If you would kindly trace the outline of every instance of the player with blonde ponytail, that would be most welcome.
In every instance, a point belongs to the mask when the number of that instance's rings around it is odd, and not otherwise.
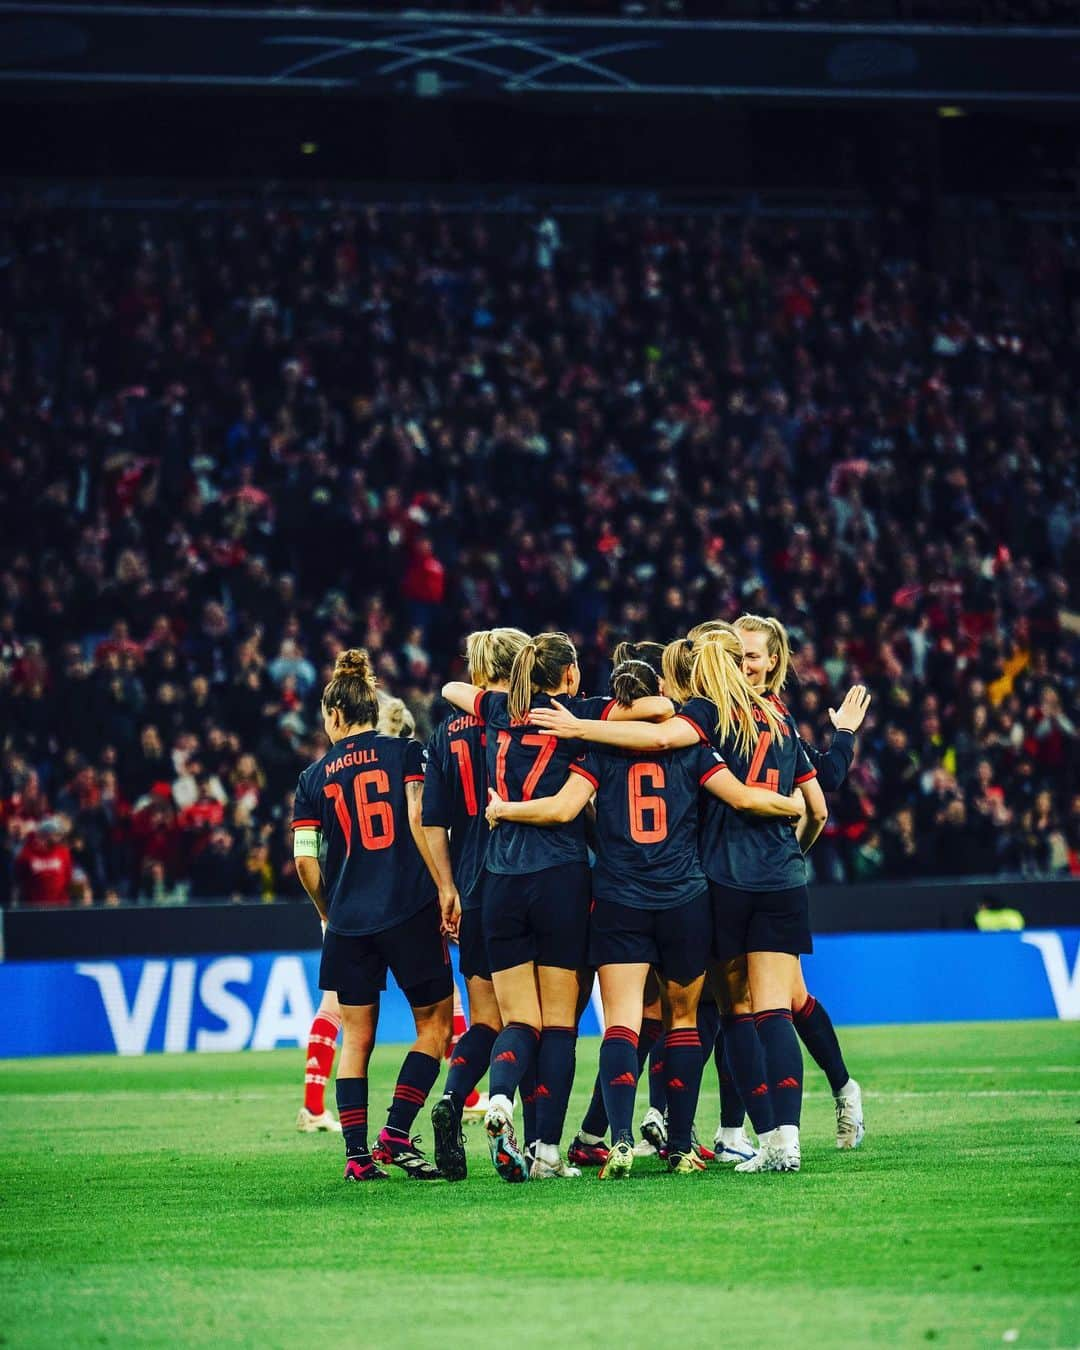
[[[838,1150],[857,1149],[866,1134],[860,1084],[849,1075],[834,1026],[824,1006],[808,991],[800,963],[797,983],[792,996],[793,1023],[800,1038],[828,1079],[833,1094],[837,1125],[836,1140]],[[774,616],[743,614],[734,623],[743,645],[743,671],[751,685],[768,692],[777,702],[791,672],[790,646],[785,626]],[[837,711],[829,710],[836,729],[832,746],[825,753],[803,743],[803,747],[816,770],[823,790],[835,790],[843,783],[854,754],[855,735],[869,707],[869,696],[864,687],[858,685],[849,690]]]
[[[484,816],[488,785],[484,723],[474,712],[455,709],[435,729],[429,742],[423,801],[423,827],[437,870],[455,898],[454,924],[459,945],[459,968],[466,981],[470,1025],[456,1045],[442,1095],[431,1112],[437,1164],[449,1181],[463,1180],[468,1172],[461,1128],[462,1116],[469,1095],[488,1071],[492,1049],[502,1025],[482,929],[484,867],[489,831]],[[470,677],[474,688],[506,691],[515,658],[530,638],[517,628],[498,628],[470,633],[464,650]]]

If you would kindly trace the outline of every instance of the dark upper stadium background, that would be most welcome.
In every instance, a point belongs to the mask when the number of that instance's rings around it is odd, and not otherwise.
[[[140,921],[124,907],[222,898],[301,900],[287,833],[290,788],[318,748],[317,694],[341,645],[364,644],[426,735],[468,630],[499,623],[568,629],[580,647],[586,691],[603,691],[609,650],[620,636],[670,639],[704,617],[776,612],[792,630],[799,677],[788,696],[809,740],[828,743],[828,710],[857,679],[874,691],[855,766],[812,858],[817,927],[963,926],[985,898],[1049,923],[1074,917],[1080,885],[1080,401],[1080,155],[1076,71],[1075,10],[1054,4],[958,3],[932,13],[966,28],[922,27],[925,6],[868,4],[686,6],[579,9],[606,29],[551,17],[516,27],[486,14],[351,17],[341,6],[300,22],[286,6],[240,18],[161,16],[134,6],[2,6],[0,288],[0,882],[11,954],[61,949],[37,936],[26,907],[65,896],[65,926]],[[296,904],[259,923],[289,946]]]

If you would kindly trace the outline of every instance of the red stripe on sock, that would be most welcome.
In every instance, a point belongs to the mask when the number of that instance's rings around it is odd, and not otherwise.
[[[813,1012],[816,1006],[816,999],[809,993],[805,1002],[795,1015],[802,1019],[809,1017]]]
[[[604,1040],[621,1040],[629,1043],[637,1048],[639,1039],[637,1033],[628,1027],[615,1025],[607,1028],[604,1034]]]
[[[394,1090],[393,1097],[397,1100],[407,1101],[411,1104],[415,1103],[423,1104],[427,1097],[427,1093],[420,1090],[409,1085],[398,1084]]]
[[[792,1015],[790,1009],[773,1009],[754,1014],[754,1021],[757,1026],[769,1018],[778,1016],[792,1022]]]

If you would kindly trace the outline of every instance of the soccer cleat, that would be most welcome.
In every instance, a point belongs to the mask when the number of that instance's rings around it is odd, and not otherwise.
[[[372,1156],[376,1162],[388,1164],[401,1168],[409,1179],[431,1181],[444,1179],[442,1173],[422,1152],[417,1146],[420,1136],[404,1139],[392,1134],[384,1127],[378,1137]]]
[[[462,1113],[462,1120],[482,1120],[485,1116],[490,1103],[487,1093],[478,1093],[474,1102],[467,1101]]]
[[[850,1078],[845,1086],[834,1098],[837,1126],[836,1147],[841,1150],[850,1150],[859,1147],[865,1133],[860,1085],[854,1080]]]
[[[719,1129],[714,1141],[716,1162],[721,1165],[736,1165],[748,1161],[756,1155],[757,1150],[742,1129],[730,1129]]]
[[[575,1137],[568,1150],[567,1155],[568,1162],[579,1167],[603,1167],[610,1155],[608,1148],[603,1143],[595,1144],[586,1142],[580,1134]]]
[[[674,1152],[669,1154],[667,1161],[667,1169],[669,1173],[684,1175],[707,1171],[706,1162],[692,1150],[685,1153]]]
[[[658,1151],[651,1143],[643,1139],[634,1145],[634,1155],[638,1158],[658,1156]]]
[[[626,1140],[620,1140],[613,1145],[598,1173],[598,1179],[623,1179],[629,1176],[633,1165],[635,1154],[634,1146]]]
[[[327,1109],[320,1114],[316,1115],[303,1106],[299,1110],[296,1123],[297,1131],[304,1133],[329,1132],[341,1132],[341,1125]]]
[[[560,1156],[552,1160],[537,1156],[532,1164],[529,1175],[531,1180],[562,1179],[580,1178],[582,1172],[578,1168],[567,1164]]]
[[[344,1175],[345,1182],[365,1182],[385,1180],[389,1179],[388,1174],[381,1168],[368,1156],[366,1160],[362,1158],[351,1158],[347,1159]]]
[[[435,1105],[431,1113],[434,1141],[435,1165],[448,1181],[455,1182],[467,1179],[467,1166],[464,1136],[462,1132],[460,1120],[450,1097],[444,1095]]]
[[[742,1173],[773,1172],[798,1172],[801,1167],[801,1155],[798,1126],[783,1126],[775,1129],[760,1140],[761,1149],[754,1157],[736,1166],[734,1171]]]
[[[650,1107],[640,1125],[640,1132],[643,1139],[653,1147],[657,1154],[662,1157],[666,1156],[667,1140],[667,1128],[666,1121],[663,1115],[658,1109]]]
[[[696,1130],[692,1126],[691,1131],[691,1144],[693,1152],[704,1162],[714,1161],[716,1156],[714,1151],[701,1143],[696,1134]]]
[[[505,1097],[495,1096],[490,1103],[484,1119],[484,1126],[493,1165],[501,1178],[509,1183],[522,1183],[528,1181],[530,1176],[530,1167],[517,1143],[513,1128],[512,1106]]]

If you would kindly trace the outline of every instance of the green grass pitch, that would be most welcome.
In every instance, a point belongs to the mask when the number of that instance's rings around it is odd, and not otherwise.
[[[509,1187],[493,1176],[478,1126],[470,1126],[470,1179],[461,1185],[408,1183],[400,1173],[379,1187],[344,1186],[340,1137],[295,1134],[302,1053],[20,1061],[0,1063],[0,1345],[13,1346],[236,1345],[298,1347],[596,1346],[607,1347],[954,1345],[1077,1346],[1080,1332],[1080,1024],[1030,1023],[850,1029],[842,1035],[848,1060],[864,1086],[869,1134],[857,1154],[836,1152],[828,1087],[809,1062],[801,1175],[743,1177],[717,1168],[700,1177],[669,1177],[654,1160],[642,1161],[626,1183],[568,1182]],[[381,1121],[401,1048],[381,1047],[374,1061],[371,1119]],[[579,1119],[592,1081],[598,1041],[582,1041],[568,1133]],[[704,1135],[716,1122],[711,1078],[698,1117]]]

